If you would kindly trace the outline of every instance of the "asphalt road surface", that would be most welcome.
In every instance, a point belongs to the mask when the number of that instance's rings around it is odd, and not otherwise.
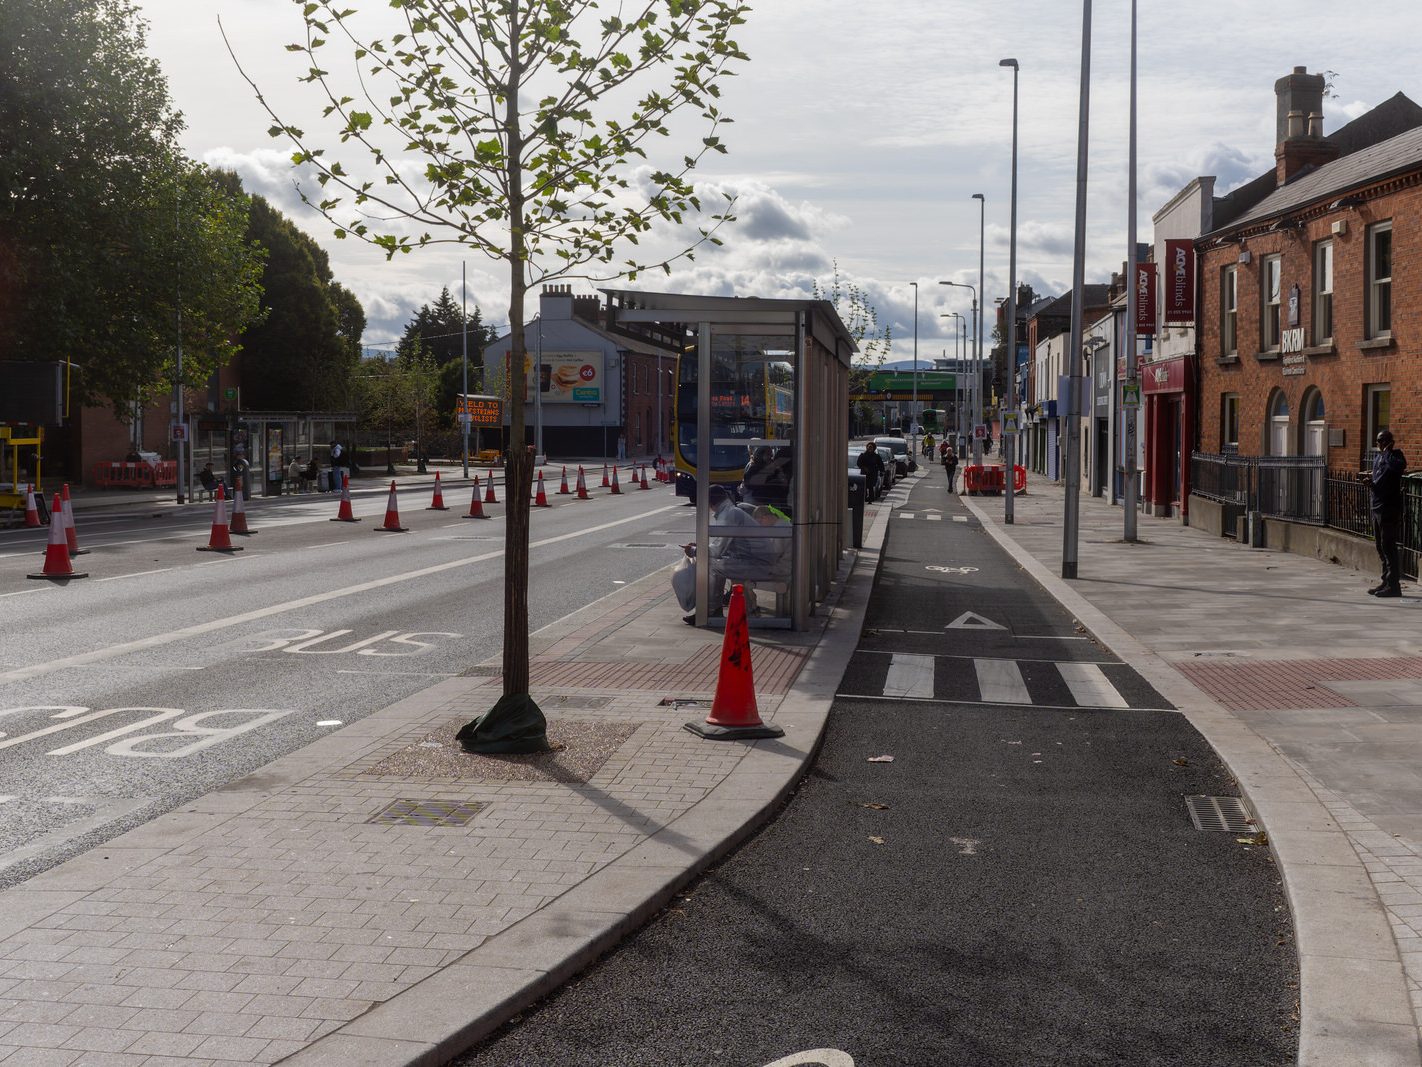
[[[468,520],[469,490],[456,483],[446,487],[447,512],[426,510],[431,493],[401,493],[399,517],[410,533],[372,533],[385,517],[386,488],[356,493],[357,524],[331,523],[338,501],[330,495],[259,499],[247,507],[254,536],[232,539],[245,550],[230,557],[194,551],[209,540],[212,505],[127,512],[97,509],[76,516],[80,545],[90,551],[73,562],[91,577],[62,584],[26,580],[40,566],[46,530],[0,532],[0,830],[0,887],[9,886],[450,675],[460,674],[499,654],[502,644],[504,503],[488,506],[489,521]],[[536,630],[675,560],[692,533],[691,510],[664,488],[578,502],[553,495],[554,507],[532,513],[530,623]]]
[[[1193,830],[1182,799],[1187,795],[1237,795],[1232,781],[1194,729],[1131,669],[1095,643],[986,536],[935,472],[919,480],[892,523],[861,644],[845,674],[820,757],[777,819],[616,952],[457,1063],[465,1067],[542,1065],[919,1067],[1048,1064],[1283,1065],[1296,1059],[1297,962],[1285,902],[1267,849],[1227,833]]]

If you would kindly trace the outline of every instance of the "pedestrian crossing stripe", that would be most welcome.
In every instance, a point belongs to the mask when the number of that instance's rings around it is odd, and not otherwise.
[[[942,515],[929,513],[921,516],[925,521],[942,521]],[[914,519],[918,517],[918,513],[911,513],[899,511],[897,516],[902,519]]]
[[[949,656],[857,650],[854,676],[857,681],[840,689],[841,696],[873,699],[1068,708],[1172,710],[1127,664],[1092,662]]]

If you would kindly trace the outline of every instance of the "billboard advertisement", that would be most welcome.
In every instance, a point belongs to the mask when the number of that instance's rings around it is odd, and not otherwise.
[[[1136,317],[1135,332],[1139,335],[1153,335],[1156,331],[1156,264],[1152,262],[1141,262],[1136,265],[1135,293],[1136,301]]]
[[[1163,274],[1164,296],[1164,322],[1168,325],[1187,325],[1195,322],[1195,298],[1194,285],[1195,267],[1193,242],[1188,239],[1172,239],[1165,242],[1166,252]]]
[[[603,352],[544,352],[539,370],[538,385],[542,403],[583,404],[600,404],[603,399]],[[530,359],[525,362],[525,400],[531,403],[534,398],[534,361]]]

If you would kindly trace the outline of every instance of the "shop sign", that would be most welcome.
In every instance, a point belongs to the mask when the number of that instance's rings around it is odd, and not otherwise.
[[[1137,263],[1135,284],[1136,290],[1136,334],[1141,335],[1154,335],[1156,326],[1156,264],[1152,262]]]
[[[1282,375],[1287,376],[1301,376],[1306,373],[1306,356],[1299,352],[1283,356],[1281,363]]]
[[[1299,327],[1282,330],[1280,340],[1280,349],[1282,353],[1291,353],[1302,352],[1304,348],[1304,329]]]
[[[1166,325],[1187,325],[1194,322],[1194,306],[1195,302],[1194,281],[1195,267],[1193,242],[1188,239],[1166,240],[1166,254],[1164,308],[1164,321]]]

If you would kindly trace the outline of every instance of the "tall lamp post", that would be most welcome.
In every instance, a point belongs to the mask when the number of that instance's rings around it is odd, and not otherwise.
[[[1137,146],[1137,68],[1137,3],[1131,0],[1131,19],[1128,161],[1128,265],[1127,308],[1125,326],[1126,381],[1134,397],[1138,373],[1137,364],[1137,220],[1136,216]],[[1123,540],[1134,543],[1138,538],[1137,407],[1123,406],[1124,424],[1123,459]],[[1154,307],[1149,313],[1154,316]]]
[[[967,403],[969,407],[971,423],[969,431],[973,439],[972,450],[972,461],[974,465],[981,465],[981,443],[977,440],[975,428],[981,418],[977,412],[975,388],[980,382],[981,375],[978,368],[981,342],[981,327],[978,295],[980,291],[970,284],[950,281],[940,281],[939,284],[948,286],[966,288],[973,294],[972,307],[974,330],[978,347],[969,364],[972,369],[970,376]]]
[[[985,309],[981,301],[976,321],[976,334],[974,387],[975,395],[974,413],[975,417],[974,432],[974,465],[980,465],[982,461],[982,444],[978,437],[977,427],[982,425],[984,417],[984,409],[982,388],[983,366],[983,333]],[[985,249],[985,194],[975,193],[971,197],[980,201],[980,255],[978,293],[981,298],[985,299],[984,263]]]
[[[910,438],[913,443],[913,450],[917,450],[916,428],[918,423],[918,317],[918,305],[919,283],[915,281],[910,283],[914,290],[914,330],[913,353],[913,384],[910,414]]]
[[[468,407],[468,344],[467,321],[467,280],[466,265],[461,263],[461,292],[462,391],[464,395],[462,399],[460,419],[461,427],[463,476],[466,481],[469,477],[469,432],[471,417]]]
[[[1018,417],[1016,316],[1017,275],[1016,254],[1017,232],[1018,112],[1018,86],[1019,64],[1015,58],[1000,60],[1000,66],[1012,68],[1013,75],[1012,139],[1011,162],[1009,282],[1006,307],[1007,331],[1008,406],[1014,424],[1010,433],[1007,428],[1007,420],[1003,419],[1002,447],[1005,466],[1004,524],[1014,524],[1015,518],[1014,474],[1015,470],[1017,433],[1016,421]]]
[[[963,406],[961,394],[961,351],[963,347],[960,343],[962,334],[966,329],[964,317],[959,312],[940,313],[941,318],[958,320],[957,325],[951,327],[955,341],[954,404],[954,419],[955,427],[960,438],[963,432]],[[955,442],[955,449],[959,443]]]
[[[1078,547],[1080,496],[1081,432],[1079,384],[1083,354],[1083,306],[1087,190],[1090,56],[1092,0],[1083,0],[1083,18],[1078,131],[1072,303],[1066,357],[1069,361],[1068,436],[1065,458],[1065,489],[1062,564],[1061,577],[1074,580],[1078,575]]]

